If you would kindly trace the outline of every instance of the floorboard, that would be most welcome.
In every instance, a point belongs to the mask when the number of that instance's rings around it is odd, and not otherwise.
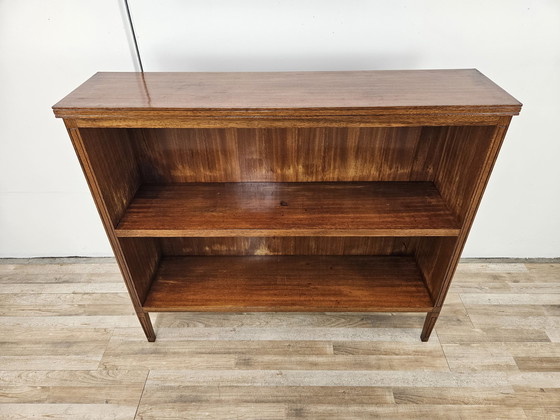
[[[463,260],[460,265],[430,342],[419,342],[424,314],[404,313],[161,313],[153,315],[158,340],[148,344],[138,324],[113,259],[59,259],[0,259],[0,419],[39,418],[70,419],[173,419],[186,418],[225,419],[325,419],[340,418],[427,419],[487,418],[498,419],[553,419],[560,417],[560,261]]]

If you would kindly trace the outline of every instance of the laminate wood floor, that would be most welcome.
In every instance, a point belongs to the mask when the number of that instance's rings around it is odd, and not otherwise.
[[[419,340],[424,314],[363,314],[317,313],[306,314],[264,313],[225,314],[195,313],[152,314],[158,341],[146,342],[113,259],[43,259],[35,260],[0,260],[0,419],[290,419],[553,419],[560,418],[560,261],[523,262],[468,260],[461,263],[434,333],[427,344]]]

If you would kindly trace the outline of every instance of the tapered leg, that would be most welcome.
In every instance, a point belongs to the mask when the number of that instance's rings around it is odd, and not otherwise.
[[[143,312],[141,313],[137,313],[137,315],[143,329],[148,341],[150,342],[154,342],[156,338],[156,336],[148,313],[147,312]]]
[[[438,318],[440,312],[439,308],[437,308],[427,314],[421,335],[421,341],[426,342],[429,340],[432,331]]]

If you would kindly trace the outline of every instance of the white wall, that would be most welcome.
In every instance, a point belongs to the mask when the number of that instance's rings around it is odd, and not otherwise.
[[[98,70],[135,71],[118,2],[111,0],[1,0],[0,5],[0,144],[0,256],[27,256],[110,255],[111,251],[82,173],[62,121],[54,118],[51,106]]]
[[[130,0],[145,71],[226,71],[478,68],[525,104],[520,116],[514,118],[463,256],[560,257],[560,141],[555,122],[560,114],[560,3],[556,0],[507,0],[456,2],[440,0],[403,1],[329,0],[280,1],[250,0],[240,1]],[[130,71],[136,69],[120,0],[0,0],[0,218],[0,256],[110,255],[110,249],[61,120],[55,120],[49,107],[96,71]]]

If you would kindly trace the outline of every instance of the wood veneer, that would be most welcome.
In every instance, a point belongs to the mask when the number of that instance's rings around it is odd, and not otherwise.
[[[116,234],[121,237],[216,236],[451,236],[459,234],[460,224],[445,204],[434,185],[428,182],[386,182],[352,183],[194,183],[157,186],[144,186],[138,191],[116,229]]]
[[[486,113],[500,115],[509,115],[519,113],[520,103],[477,71],[466,70],[358,71],[340,72],[222,73],[98,73],[54,106],[56,115],[60,117],[115,117],[130,118],[132,111],[162,112],[173,111],[187,112],[192,115],[244,114],[301,117],[303,112],[308,116],[331,115],[377,115],[442,113],[451,114]]]
[[[212,311],[229,312],[262,311],[356,311],[360,312],[381,311],[427,312],[434,308],[413,257],[329,256],[229,256],[217,257],[201,256],[166,258],[162,260],[150,293],[143,306],[146,311]]]
[[[439,314],[489,176],[512,116],[518,114],[522,105],[476,70],[434,70],[426,71],[246,73],[99,73],[54,106],[55,115],[64,119],[139,318],[150,342],[156,338],[147,313],[168,310],[246,311],[250,310],[321,311],[424,311],[428,313],[421,338],[427,341]]]
[[[426,180],[426,169],[434,166],[433,157],[429,152],[430,143],[421,139],[422,127],[380,127],[374,128],[358,127],[315,127],[311,128],[269,128],[239,129],[233,128],[179,129],[175,128],[130,130],[134,143],[140,169],[145,183],[154,184],[197,182],[291,182],[368,181],[393,181]]]

